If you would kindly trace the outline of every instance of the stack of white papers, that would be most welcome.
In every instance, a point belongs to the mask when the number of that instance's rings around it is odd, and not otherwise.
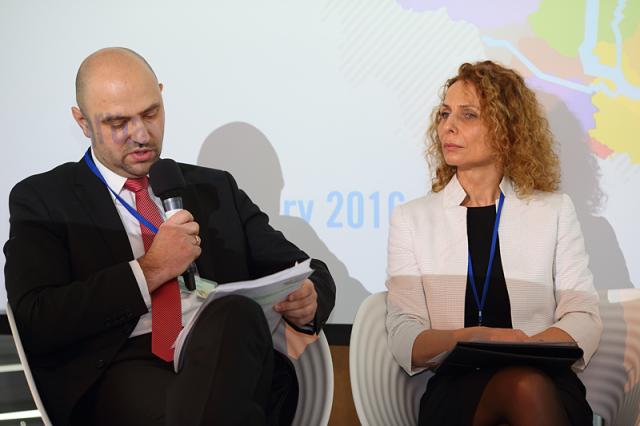
[[[182,363],[182,350],[188,339],[190,332],[204,309],[213,301],[231,294],[244,296],[252,299],[262,306],[269,327],[272,334],[282,320],[281,315],[273,309],[274,305],[285,300],[287,296],[301,286],[303,282],[313,271],[310,267],[310,258],[303,262],[285,270],[255,280],[230,283],[216,286],[208,285],[211,290],[196,313],[179,334],[175,342],[174,369],[178,373]]]

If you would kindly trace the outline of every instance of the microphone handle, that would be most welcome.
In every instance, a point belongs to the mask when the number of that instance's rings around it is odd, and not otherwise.
[[[196,276],[199,275],[198,272],[197,267],[195,263],[191,263],[187,269],[182,275],[185,285],[188,290],[193,291],[196,289]]]
[[[190,291],[194,291],[196,288],[196,276],[200,276],[195,262],[192,262],[187,269],[182,275],[186,288]],[[165,209],[165,214],[168,219],[170,217],[179,210],[183,209],[183,203],[181,197],[170,197],[162,200],[164,209]]]

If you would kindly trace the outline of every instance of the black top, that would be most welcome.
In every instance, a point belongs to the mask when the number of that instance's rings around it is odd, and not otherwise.
[[[482,300],[482,293],[489,260],[493,228],[496,216],[496,205],[481,207],[467,207],[467,230],[469,249],[471,256],[478,300]],[[499,236],[496,242],[496,246],[492,269],[483,314],[482,326],[501,328],[512,328],[509,296],[507,290],[501,261],[499,241]],[[478,310],[473,293],[473,289],[469,278],[467,276],[467,282],[465,300],[465,327],[478,326]]]

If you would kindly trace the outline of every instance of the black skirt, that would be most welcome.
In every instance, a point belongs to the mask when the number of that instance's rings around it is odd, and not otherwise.
[[[426,391],[420,402],[419,426],[435,425],[442,426],[450,425],[460,426],[472,424],[477,405],[488,382],[499,369],[483,369],[469,372],[455,372],[444,374],[436,374],[428,382]],[[570,369],[561,369],[547,374],[554,383],[560,399],[567,413],[572,425],[577,426],[593,425],[593,413],[586,399],[585,387],[575,373]]]

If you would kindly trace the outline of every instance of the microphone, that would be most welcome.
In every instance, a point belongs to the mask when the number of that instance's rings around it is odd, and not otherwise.
[[[149,181],[154,194],[160,198],[162,202],[166,217],[170,217],[183,207],[182,194],[186,187],[186,183],[178,165],[173,159],[160,159],[153,164],[149,171]],[[196,264],[192,262],[182,276],[186,286],[191,291],[195,290],[196,286],[195,277],[199,275]]]

